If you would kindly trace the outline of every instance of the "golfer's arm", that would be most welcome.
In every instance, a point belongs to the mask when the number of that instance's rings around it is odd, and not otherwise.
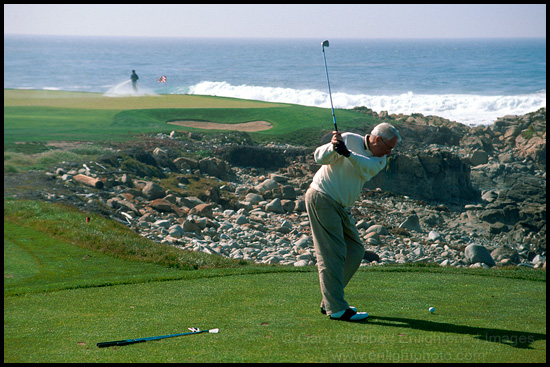
[[[386,165],[386,157],[367,157],[357,154],[352,151],[348,159],[359,173],[365,180],[369,180],[381,171]]]
[[[326,144],[321,146],[316,149],[314,153],[314,158],[315,162],[321,164],[325,165],[327,164],[331,164],[337,160],[340,156],[336,153],[331,142]]]

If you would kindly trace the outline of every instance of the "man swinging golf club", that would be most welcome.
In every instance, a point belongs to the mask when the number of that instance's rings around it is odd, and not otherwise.
[[[347,321],[359,321],[368,318],[367,312],[357,312],[356,308],[349,306],[344,297],[344,289],[359,267],[364,255],[365,250],[351,214],[350,209],[359,196],[364,184],[384,168],[386,164],[386,157],[401,140],[398,130],[390,124],[384,123],[375,126],[371,133],[364,136],[352,133],[338,133],[334,115],[335,130],[330,142],[317,148],[314,153],[314,160],[321,165],[315,175],[305,197],[307,211],[310,221],[317,262],[322,299],[321,304],[321,312],[328,315],[331,319]],[[328,41],[324,41],[323,48],[328,46]]]
[[[401,139],[398,130],[390,124],[383,123],[376,126],[371,133],[364,136],[352,133],[344,133],[334,132],[330,143],[318,147],[314,153],[314,160],[321,165],[315,175],[305,197],[307,211],[309,218],[316,255],[322,296],[321,312],[328,314],[333,319],[349,321],[359,321],[368,317],[367,312],[358,312],[344,300],[344,289],[359,267],[364,255],[365,251],[350,211],[351,207],[358,198],[364,184],[384,168],[386,164],[386,157]]]

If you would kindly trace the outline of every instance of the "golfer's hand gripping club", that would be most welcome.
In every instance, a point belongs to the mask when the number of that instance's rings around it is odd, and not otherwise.
[[[331,140],[331,142],[333,145],[334,150],[340,155],[347,157],[348,157],[352,154],[351,153],[347,148],[342,138],[341,134],[337,131],[333,131],[333,136]]]

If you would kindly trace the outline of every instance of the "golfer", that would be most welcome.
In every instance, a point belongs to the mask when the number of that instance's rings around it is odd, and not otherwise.
[[[136,70],[132,70],[131,78],[132,84],[133,89],[135,93],[138,93],[137,85],[137,81],[139,78],[135,71]]]
[[[322,300],[321,305],[321,313],[329,315],[331,319],[349,321],[359,321],[369,317],[367,312],[359,312],[348,304],[344,297],[344,289],[359,267],[364,255],[365,251],[350,211],[351,207],[359,197],[363,185],[386,166],[386,157],[401,140],[398,130],[390,124],[383,123],[374,127],[371,133],[364,136],[352,133],[344,133],[334,132],[330,143],[320,146],[314,152],[315,161],[321,165],[314,177],[305,197],[307,211],[310,221],[317,261]]]

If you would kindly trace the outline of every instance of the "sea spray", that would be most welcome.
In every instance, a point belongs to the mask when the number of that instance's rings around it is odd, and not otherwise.
[[[377,112],[387,111],[391,114],[407,114],[420,113],[424,115],[435,115],[472,126],[492,124],[497,118],[507,115],[520,115],[535,111],[546,106],[546,94],[544,90],[536,93],[510,96],[491,96],[468,94],[418,94],[410,92],[392,95],[380,95],[354,94],[339,92],[333,93],[333,100],[335,108],[348,109],[359,106],[368,107]],[[328,92],[311,89],[300,89],[243,85],[234,86],[226,82],[203,81],[186,89],[186,94],[209,95],[266,101],[271,102],[288,103],[326,108],[330,108]]]
[[[147,96],[158,95],[151,89],[138,84],[137,89],[137,93],[133,88],[131,84],[131,80],[127,80],[112,87],[106,92],[105,91],[104,96],[113,97],[124,97],[143,96]]]

